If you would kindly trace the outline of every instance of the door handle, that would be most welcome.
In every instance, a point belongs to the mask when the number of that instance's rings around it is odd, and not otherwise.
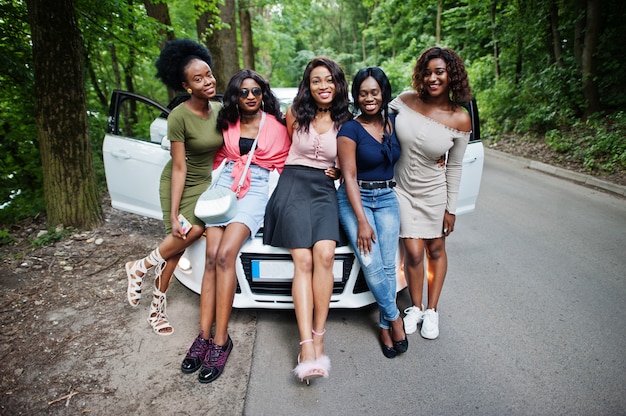
[[[113,151],[112,154],[115,157],[119,159],[129,159],[132,157],[125,151]]]
[[[471,158],[463,159],[463,164],[470,164],[476,162],[477,158],[478,159],[477,157],[475,157]]]

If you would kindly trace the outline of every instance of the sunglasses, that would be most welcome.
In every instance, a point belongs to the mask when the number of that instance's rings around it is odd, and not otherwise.
[[[247,88],[242,88],[239,92],[240,99],[241,98],[247,98],[250,92],[256,97],[260,97],[262,95],[262,91],[260,87],[255,87],[250,90]]]

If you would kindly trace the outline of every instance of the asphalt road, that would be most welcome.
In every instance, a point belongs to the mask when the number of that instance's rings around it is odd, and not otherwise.
[[[327,330],[326,351],[333,363],[329,380],[315,380],[310,387],[298,382],[291,374],[298,350],[298,338],[293,311],[256,311],[256,335],[243,411],[245,415],[602,415],[626,414],[626,216],[626,199],[528,169],[509,160],[487,157],[476,212],[459,217],[453,235],[448,239],[449,271],[440,302],[440,336],[436,341],[423,340],[418,332],[409,336],[409,352],[393,360],[384,358],[377,343],[376,309],[372,307],[354,311],[331,310]],[[401,308],[411,306],[405,290],[398,296]]]

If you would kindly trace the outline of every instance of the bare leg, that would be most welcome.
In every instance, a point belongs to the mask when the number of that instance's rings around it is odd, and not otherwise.
[[[296,318],[301,341],[312,339],[313,311],[313,254],[311,249],[291,249],[290,251],[294,264],[294,275],[292,287],[292,294]],[[312,343],[309,342],[301,344],[300,361],[306,361],[315,360],[316,356]]]
[[[216,297],[216,256],[224,233],[224,229],[220,227],[209,227],[206,231],[206,253],[205,268],[202,282],[200,300],[200,326],[201,336],[205,339],[211,338],[211,330],[215,319]]]
[[[337,242],[330,240],[317,241],[313,248],[313,282],[312,286],[313,292],[313,330],[318,334],[323,334],[314,336],[314,346],[316,358],[324,354],[323,335],[328,314],[333,285],[333,273],[334,253]]]
[[[170,235],[166,236],[158,248],[152,251],[149,255],[142,259],[128,262],[125,265],[128,281],[127,294],[127,298],[132,307],[136,307],[141,297],[141,286],[145,275],[149,269],[162,262],[167,262],[166,268],[169,267],[165,276],[170,277],[157,283],[159,285],[165,283],[166,288],[180,256],[185,249],[199,238],[203,232],[203,227],[197,226],[193,226],[189,232],[185,240]],[[157,270],[157,277],[160,276],[163,270]],[[165,288],[161,291],[165,292]]]
[[[432,309],[437,310],[437,306],[447,272],[447,254],[445,248],[445,238],[436,238],[438,239],[426,240],[427,267],[428,275],[428,304],[427,309]]]
[[[179,260],[182,256],[183,252],[182,252],[170,257],[162,271],[161,274],[156,276],[155,283],[155,287],[161,291],[161,292],[165,292],[168,288],[172,278],[174,272],[177,266]]]
[[[420,239],[404,238],[402,240],[404,247],[404,271],[410,295],[413,305],[420,307],[422,303],[424,279],[424,254],[425,246],[424,241]]]
[[[171,335],[174,331],[168,320],[166,309],[166,293],[179,260],[185,250],[182,250],[176,253],[168,255],[164,262],[156,265],[156,277],[154,285],[154,292],[149,314],[148,321],[156,333],[160,335]],[[180,244],[181,241],[188,245],[190,239],[183,240],[170,236],[164,240],[166,249],[171,249]],[[197,234],[201,235],[196,228],[192,236],[194,239]]]
[[[160,244],[158,247],[160,254],[164,260],[168,262],[172,257],[180,254],[200,237],[204,231],[203,227],[194,225],[187,235],[186,239],[182,239],[168,234]],[[150,263],[147,258],[143,258],[144,264],[148,270],[155,265]]]
[[[244,242],[250,235],[250,230],[243,223],[232,223],[227,226],[223,236],[217,253],[216,262],[216,327],[214,340],[215,344],[222,346],[226,344],[228,339],[228,324],[231,314],[233,301],[237,283],[236,272],[236,260],[240,249]]]

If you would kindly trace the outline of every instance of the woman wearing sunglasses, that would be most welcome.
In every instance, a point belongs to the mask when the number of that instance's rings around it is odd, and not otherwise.
[[[225,144],[215,157],[214,169],[224,164],[215,186],[236,190],[244,171],[248,156],[252,153],[252,160],[249,169],[245,172],[246,178],[240,190],[236,216],[224,223],[206,224],[206,261],[200,297],[200,332],[189,349],[181,366],[183,373],[192,373],[200,369],[198,377],[201,383],[209,383],[217,379],[222,373],[233,344],[228,332],[228,324],[237,283],[235,266],[238,253],[245,240],[255,235],[262,225],[269,192],[269,175],[272,170],[282,171],[290,146],[290,141],[281,113],[278,99],[272,93],[269,85],[258,72],[244,69],[235,74],[229,82],[224,95],[224,106],[218,115],[217,126],[222,129]],[[215,323],[215,333],[210,332]]]

